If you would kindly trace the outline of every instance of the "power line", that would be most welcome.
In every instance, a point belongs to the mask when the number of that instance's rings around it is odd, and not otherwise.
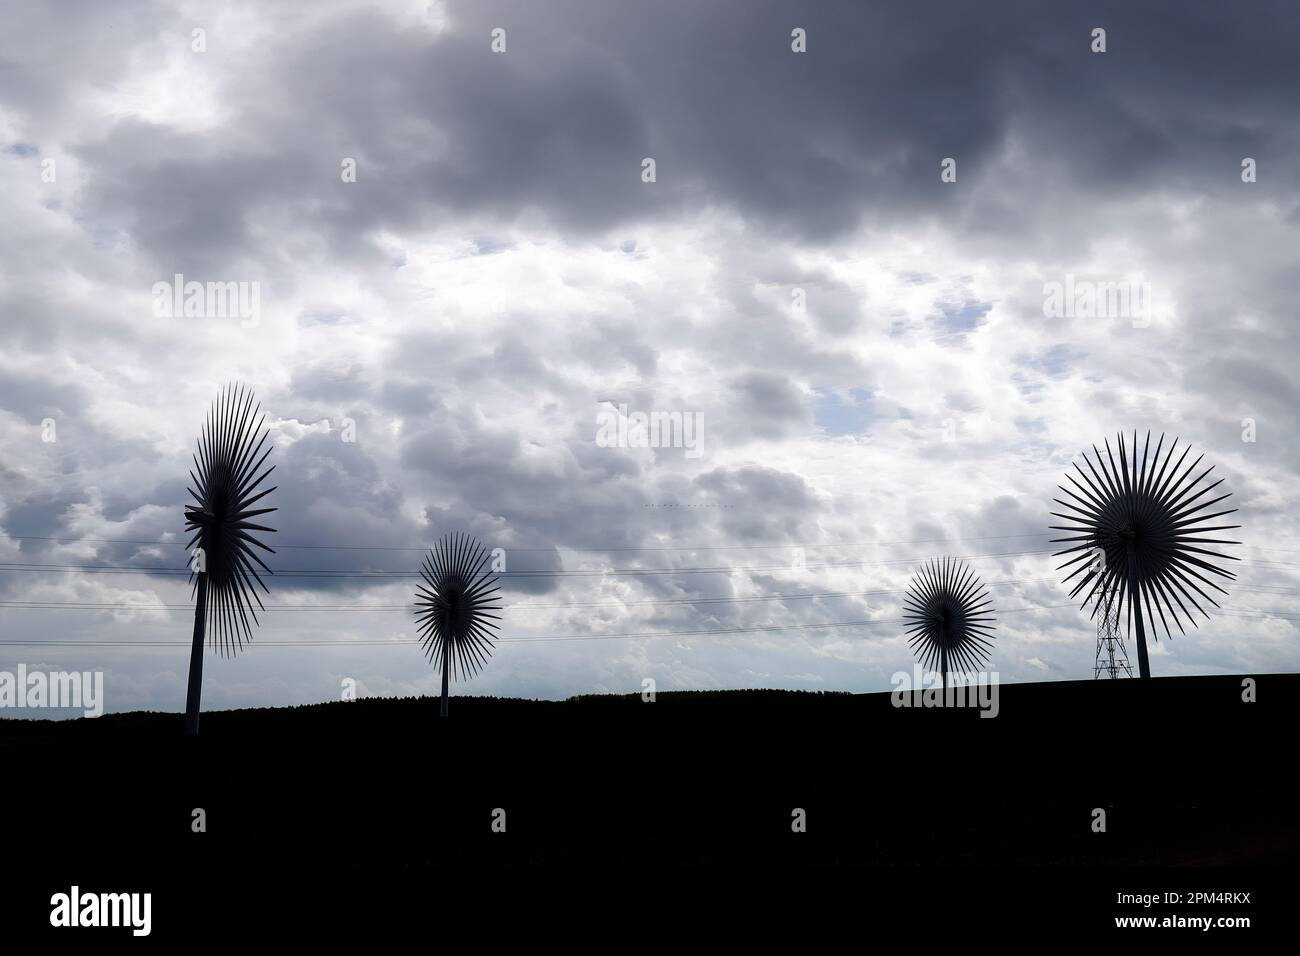
[[[860,591],[780,593],[733,598],[713,597],[651,600],[620,602],[571,602],[555,604],[520,603],[506,606],[503,610],[514,611],[579,608],[620,608],[654,606],[685,606],[867,596],[902,593],[906,588]],[[7,601],[0,600],[0,608],[42,609],[139,610],[193,610],[192,604],[144,604],[125,602],[90,602],[82,603],[55,601],[46,602],[17,600]],[[338,604],[266,605],[265,610],[394,610],[409,609],[414,605],[408,604]],[[1054,582],[1056,577],[1044,577],[989,582],[988,587]]]
[[[909,541],[871,541],[836,544],[795,541],[777,545],[654,545],[637,548],[630,546],[612,546],[608,548],[596,548],[589,546],[550,545],[545,548],[515,548],[508,546],[502,550],[546,554],[552,551],[590,551],[597,554],[606,551],[722,551],[777,550],[795,548],[873,548],[880,545],[906,545],[937,544],[944,541],[1000,541],[1021,537],[1047,537],[1047,533],[1034,533],[1034,535],[991,535],[968,537],[941,537],[919,538]],[[7,535],[15,541],[53,541],[76,544],[86,541],[98,544],[180,546],[184,541],[145,541],[138,538],[106,537],[50,537],[42,535]],[[276,549],[319,551],[406,551],[413,554],[421,554],[429,548],[398,548],[380,545],[293,545],[277,544]]]
[[[921,560],[918,556],[884,561],[867,561],[796,565],[790,563],[762,566],[728,566],[681,568],[615,568],[563,571],[535,570],[494,572],[505,577],[585,577],[612,575],[644,576],[682,574],[787,571],[807,571],[906,564]],[[191,572],[186,568],[115,565],[50,565],[0,561],[0,571],[30,571],[52,573],[102,573],[180,575],[188,576]],[[420,572],[382,569],[358,571],[319,569],[287,569],[274,572],[277,578],[417,578]],[[990,553],[959,556],[966,560],[1054,553],[1050,549]]]
[[[717,629],[702,629],[683,631],[658,631],[584,635],[551,635],[500,639],[497,643],[535,643],[595,640],[636,639],[734,634],[866,626],[904,623],[902,618],[787,625],[753,626]],[[153,647],[191,647],[191,641],[6,641],[0,641],[0,646]],[[386,640],[361,639],[342,639],[335,641],[313,640],[291,641],[254,641],[255,646],[274,647],[371,646],[422,644],[418,639]],[[1000,610],[999,614],[1073,607],[1072,603],[1055,605],[1032,605],[1020,608]]]
[[[790,563],[761,566],[728,566],[673,568],[614,568],[558,571],[546,570],[501,571],[496,573],[503,577],[575,577],[634,576],[750,572],[794,572],[903,565],[923,560],[921,556],[879,561],[866,561],[795,565]],[[190,576],[189,568],[116,565],[65,565],[0,562],[0,571],[28,571],[42,573],[86,573]],[[339,569],[285,569],[273,573],[280,578],[337,579],[403,579],[420,577],[418,572],[384,569],[350,571]],[[953,556],[968,560],[1054,554],[1054,548]],[[1244,558],[1239,562],[1265,568],[1300,568],[1300,563],[1276,562]]]
[[[882,541],[851,543],[819,543],[797,542],[765,545],[653,546],[636,547],[626,546],[596,547],[592,546],[504,547],[506,552],[537,553],[550,553],[558,551],[602,553],[607,552],[764,550],[777,550],[799,548],[841,548],[930,543],[965,540],[971,541],[1025,538],[1048,538],[1046,533],[917,539],[906,541]],[[19,535],[7,535],[10,539],[75,543],[88,542],[164,546],[179,546],[184,542],[129,539],[91,538],[71,538]],[[342,550],[423,553],[430,549],[426,547],[369,546],[341,545],[301,545],[276,543],[276,550]]]
[[[536,643],[602,640],[646,639],[695,636],[725,636],[737,634],[901,624],[905,621],[900,618],[787,625],[776,625],[670,631],[628,632],[610,634],[533,636],[501,639],[498,643]],[[54,640],[38,641],[2,640],[0,646],[37,647],[192,647],[191,641],[100,641]],[[419,639],[384,640],[366,639],[339,639],[341,640],[257,641],[255,646],[278,647],[394,646],[421,644]],[[1300,615],[1246,608],[1222,613],[1255,620],[1300,620]],[[999,610],[999,615],[1034,611],[1077,607],[1074,602],[1058,604],[1035,605]]]
[[[635,546],[590,546],[504,547],[505,552],[530,553],[574,552],[595,553],[693,551],[772,550],[788,550],[796,548],[848,548],[940,543],[955,541],[982,541],[1033,538],[1047,538],[1047,533],[1025,533],[1023,534],[983,536],[962,536],[906,540],[836,543],[791,542],[783,544]],[[12,540],[46,541],[64,543],[99,543],[153,546],[180,546],[183,541],[162,541],[158,540],[20,535],[5,535]],[[276,550],[308,550],[367,551],[423,553],[430,549],[423,547],[277,544]],[[1255,550],[1300,554],[1300,549],[1270,548],[1248,545]]]
[[[903,593],[906,588],[859,591],[782,593],[731,598],[721,597],[685,598],[618,602],[576,602],[540,604],[522,603],[504,606],[504,611],[520,611],[583,608],[600,608],[619,609],[639,607],[661,607],[727,604],[872,596]],[[125,610],[142,611],[193,611],[193,604],[151,604],[124,602],[87,602],[0,600],[0,609],[82,610],[109,611]],[[265,605],[265,611],[383,611],[410,610],[414,604],[329,604]],[[1281,586],[1252,586],[1237,584],[1233,589],[1268,594],[1300,594],[1300,589]],[[987,587],[1004,587],[1054,582],[1056,577],[1040,577],[988,582]]]

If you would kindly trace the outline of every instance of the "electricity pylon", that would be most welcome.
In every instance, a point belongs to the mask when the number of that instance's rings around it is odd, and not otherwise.
[[[1097,603],[1097,640],[1094,670],[1094,679],[1103,677],[1116,678],[1122,676],[1133,677],[1120,627],[1119,616],[1119,602],[1115,600],[1110,587],[1104,582],[1098,589],[1095,599]]]

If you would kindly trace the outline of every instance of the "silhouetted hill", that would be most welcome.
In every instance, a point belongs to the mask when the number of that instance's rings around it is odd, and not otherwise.
[[[611,833],[699,854],[744,853],[773,839],[784,850],[840,862],[956,861],[1069,862],[1261,860],[1296,853],[1297,831],[1282,768],[1292,763],[1300,675],[1255,675],[1257,702],[1243,702],[1243,676],[1003,685],[998,689],[996,718],[981,718],[977,709],[895,708],[892,695],[746,690],[659,693],[650,704],[637,695],[575,697],[561,702],[456,696],[444,721],[435,698],[380,699],[204,713],[198,738],[183,737],[181,714],[129,713],[66,721],[0,721],[0,741],[8,767],[74,767],[77,779],[97,780],[96,800],[85,800],[78,785],[9,789],[15,800],[85,818],[103,814],[101,836],[125,832],[168,849],[185,836],[192,807],[205,807],[226,848],[270,836],[313,855],[323,830],[374,846],[386,834],[419,855],[451,837],[433,824],[434,818],[467,821],[454,835],[476,845],[470,859],[485,860],[486,815],[495,807],[511,807],[511,846],[526,846],[541,859],[609,851]],[[811,821],[804,840],[789,844],[792,808],[805,808]],[[1099,806],[1112,814],[1106,839],[1095,839],[1088,821]]]
[[[945,913],[965,905],[968,919],[996,911],[1027,921],[1052,914],[1049,927],[1100,925],[1116,913],[1116,890],[1267,890],[1266,877],[1300,861],[1300,828],[1292,797],[1298,675],[1256,675],[1257,703],[1242,702],[1242,676],[1009,685],[999,688],[997,718],[980,718],[977,711],[894,708],[890,694],[818,694],[760,690],[660,693],[651,704],[636,696],[585,696],[556,702],[457,696],[443,721],[435,698],[387,699],[204,713],[198,738],[183,737],[181,714],[132,713],[69,721],[0,721],[6,846],[13,860],[24,860],[23,907],[42,912],[53,892],[80,885],[151,888],[158,914],[180,930],[208,917],[210,894],[236,894],[246,887],[311,908],[321,882],[281,882],[285,871],[341,878],[381,910],[400,898],[420,912],[447,889],[442,871],[452,867],[461,893],[491,893],[510,880],[524,894],[563,887],[566,872],[616,888],[641,879],[647,900],[669,897],[690,873],[728,872],[727,881],[762,887],[774,873],[799,874],[795,887],[819,885],[822,900],[841,883],[816,874],[846,868],[877,873],[866,886],[860,872],[849,906],[870,894],[877,916],[932,896]],[[692,899],[703,899],[719,885],[696,876]],[[184,874],[196,874],[205,890],[196,896]],[[1150,872],[1131,867],[1216,868]],[[200,810],[207,830],[193,831]]]
[[[1244,675],[1157,678],[1147,681],[1069,681],[999,685],[994,718],[981,718],[976,707],[895,707],[892,692],[861,694],[756,689],[659,692],[651,703],[639,695],[583,695],[560,701],[453,695],[447,726],[439,722],[437,697],[373,698],[293,706],[203,712],[200,739],[263,738],[276,735],[348,737],[399,736],[475,732],[487,726],[508,725],[516,733],[554,722],[589,724],[589,730],[600,733],[611,721],[621,727],[675,727],[686,722],[707,733],[710,726],[824,726],[823,731],[837,733],[845,720],[872,720],[891,733],[908,735],[926,720],[953,722],[977,720],[986,732],[1009,728],[1032,734],[1053,728],[1114,736],[1127,720],[1189,721],[1193,727],[1212,720],[1224,727],[1249,727],[1283,713],[1295,716],[1300,694],[1300,674],[1253,675],[1259,687],[1253,705],[1242,701]],[[0,745],[49,742],[87,744],[117,737],[166,741],[180,735],[182,715],[156,712],[131,712],[77,720],[0,720]]]

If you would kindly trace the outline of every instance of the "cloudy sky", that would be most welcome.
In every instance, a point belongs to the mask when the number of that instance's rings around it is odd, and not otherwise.
[[[336,700],[347,677],[369,696],[437,692],[438,678],[414,641],[410,578],[361,573],[410,571],[440,533],[465,530],[507,555],[505,627],[490,666],[459,692],[556,698],[579,693],[746,687],[879,691],[914,661],[898,625],[902,592],[921,559],[965,555],[989,587],[1000,616],[992,667],[1004,682],[1090,678],[1096,630],[1069,600],[1049,551],[1051,497],[1079,450],[1121,429],[1179,435],[1215,464],[1240,511],[1239,579],[1211,621],[1151,649],[1155,675],[1296,671],[1300,665],[1300,566],[1295,297],[1300,285],[1300,21],[1292,4],[1117,3],[414,2],[8,4],[0,51],[0,668],[104,670],[108,710],[183,709],[191,616],[185,577],[129,569],[182,568],[187,471],[204,412],[226,381],[255,388],[277,448],[271,607],[243,655],[205,664],[204,709]],[[160,316],[153,288],[174,278],[257,286],[256,316]],[[616,409],[683,414],[703,426],[697,447],[624,447],[599,439],[598,417]],[[1045,308],[1052,284],[1113,283],[1143,293],[1127,311]]]

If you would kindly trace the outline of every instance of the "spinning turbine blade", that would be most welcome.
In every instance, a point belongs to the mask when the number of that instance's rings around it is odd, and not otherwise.
[[[441,715],[448,713],[448,678],[465,679],[472,677],[487,661],[493,648],[493,640],[500,621],[499,578],[489,569],[490,553],[468,536],[456,534],[443,536],[425,557],[420,570],[421,581],[416,588],[415,615],[423,647],[431,662],[443,672]]]
[[[950,664],[957,664],[965,670],[979,670],[987,661],[992,645],[995,626],[991,598],[971,569],[955,558],[933,559],[918,570],[904,599],[904,624],[909,643],[927,670],[939,666],[942,683],[945,687]]]
[[[1069,535],[1052,541],[1071,545],[1053,556],[1072,556],[1057,569],[1073,568],[1064,580],[1072,583],[1071,598],[1082,594],[1084,607],[1102,587],[1115,596],[1131,630],[1137,633],[1140,676],[1150,677],[1145,631],[1149,623],[1157,640],[1156,622],[1172,640],[1171,624],[1185,634],[1185,622],[1199,627],[1198,615],[1209,618],[1205,605],[1218,606],[1211,593],[1228,594],[1219,582],[1236,578],[1220,562],[1240,560],[1218,549],[1241,542],[1216,536],[1241,525],[1214,523],[1237,509],[1213,509],[1231,494],[1213,494],[1224,479],[1209,480],[1214,466],[1201,468],[1202,455],[1186,464],[1191,448],[1186,445],[1177,456],[1179,441],[1176,437],[1160,459],[1166,436],[1160,436],[1152,453],[1150,432],[1145,436],[1140,454],[1136,430],[1130,442],[1118,434],[1115,454],[1106,440],[1104,456],[1093,444],[1093,458],[1083,452],[1084,467],[1073,465],[1084,483],[1067,474],[1073,490],[1058,485],[1069,500],[1053,499],[1065,509],[1051,514],[1066,523],[1050,527]]]

